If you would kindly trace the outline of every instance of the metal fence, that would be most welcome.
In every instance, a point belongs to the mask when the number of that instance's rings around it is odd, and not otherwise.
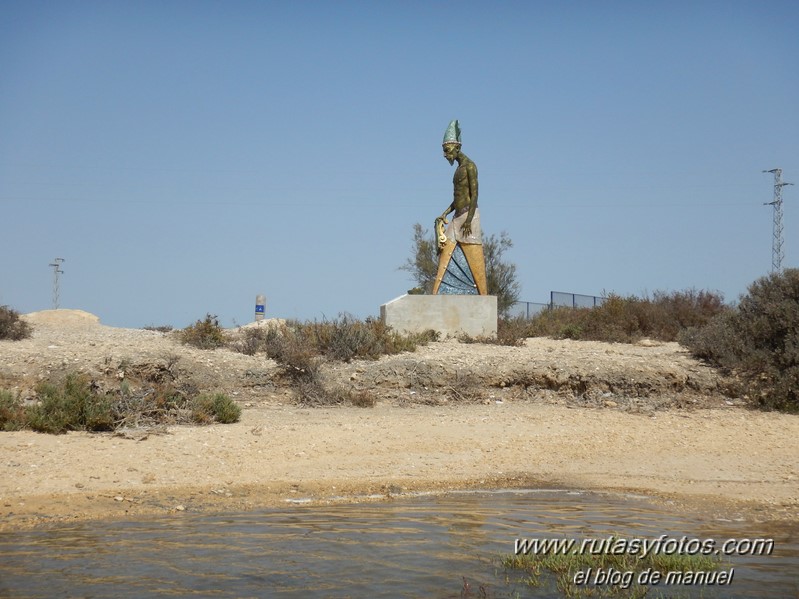
[[[551,291],[550,296],[550,306],[555,307],[571,307],[575,308],[582,307],[596,307],[603,304],[606,298],[597,296]]]
[[[600,306],[604,302],[606,298],[597,296],[552,291],[550,294],[550,303],[542,303],[518,301],[512,304],[507,315],[511,318],[522,318],[529,319],[546,310],[556,307],[589,308]]]
[[[542,312],[550,308],[550,304],[529,302],[517,301],[512,304],[508,312],[508,318],[521,318],[530,319]]]

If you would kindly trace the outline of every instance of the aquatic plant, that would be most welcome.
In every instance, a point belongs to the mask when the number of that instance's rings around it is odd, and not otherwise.
[[[588,546],[567,539],[547,540],[537,547],[517,545],[517,553],[500,557],[499,562],[507,571],[523,573],[522,581],[532,586],[554,584],[561,596],[569,598],[598,597],[618,597],[626,599],[641,599],[663,584],[670,584],[664,589],[672,593],[675,585],[689,585],[701,575],[719,585],[732,580],[733,570],[720,571],[723,564],[717,556],[700,552],[667,552],[646,550],[639,539],[626,539],[614,534]],[[696,544],[701,541],[692,539]]]

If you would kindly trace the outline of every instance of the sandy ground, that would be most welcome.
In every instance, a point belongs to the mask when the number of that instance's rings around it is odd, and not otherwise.
[[[0,341],[0,385],[28,395],[36,382],[78,369],[112,382],[158,362],[174,363],[208,389],[228,391],[244,407],[241,421],[237,424],[129,431],[124,434],[74,432],[61,436],[22,431],[0,433],[0,530],[64,520],[203,510],[238,510],[305,502],[378,500],[416,491],[442,491],[465,488],[550,487],[616,490],[643,493],[680,506],[706,510],[718,516],[799,521],[799,417],[753,411],[727,392],[723,377],[693,360],[675,344],[616,345],[531,339],[521,348],[444,342],[374,362],[343,363],[329,370],[330,379],[377,396],[376,407],[299,408],[276,378],[276,365],[262,356],[248,356],[225,349],[208,352],[182,346],[171,335],[150,331],[104,327],[94,317],[77,310],[30,314],[34,338],[17,342]]]

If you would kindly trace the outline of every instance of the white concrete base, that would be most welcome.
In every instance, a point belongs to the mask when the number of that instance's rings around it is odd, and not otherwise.
[[[432,329],[444,336],[452,336],[467,335],[473,337],[484,337],[495,338],[497,333],[497,296],[465,295],[410,295],[406,294],[380,306],[380,315],[383,323],[402,333],[417,333]]]

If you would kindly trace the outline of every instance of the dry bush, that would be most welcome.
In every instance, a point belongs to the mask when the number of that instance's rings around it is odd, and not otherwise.
[[[351,392],[349,398],[350,403],[354,406],[363,408],[374,407],[376,404],[376,397],[367,391],[359,391],[357,392]]]
[[[113,403],[115,429],[152,427],[162,425],[171,425],[192,422],[190,406],[190,392],[175,385],[171,382],[160,382],[151,386],[145,385],[133,392],[125,380],[119,393]]]
[[[322,380],[321,371],[321,364],[323,360],[306,340],[302,327],[288,326],[282,330],[270,328],[262,335],[260,341],[268,357],[276,361],[281,366],[281,376],[293,390],[298,403],[305,405],[326,405],[338,403],[336,398],[329,397]]]
[[[461,403],[475,403],[483,400],[484,394],[484,389],[479,379],[470,373],[465,373],[457,372],[452,382],[444,388],[449,399]]]
[[[144,330],[154,331],[158,332],[167,333],[173,331],[173,326],[169,325],[148,325],[143,327]]]
[[[613,294],[608,295],[602,305],[592,308],[573,308],[557,307],[540,313],[528,322],[527,336],[544,336],[614,342],[633,343],[645,337],[665,341],[676,341],[681,331],[691,327],[704,326],[714,317],[727,309],[720,294],[707,291],[688,290],[668,293],[656,291],[651,298],[623,297]]]
[[[414,351],[416,347],[437,339],[437,335],[434,331],[413,335],[404,335],[395,332],[379,319],[368,318],[363,322],[347,314],[342,314],[336,319],[303,324],[295,323],[291,329],[315,354],[336,361],[348,362],[354,359],[376,359],[383,355],[400,353],[406,351]]]
[[[351,404],[364,407],[373,406],[376,400],[367,394],[348,390],[323,380],[322,368],[327,361],[339,361],[348,362],[355,359],[377,359],[383,355],[415,350],[417,346],[439,339],[437,333],[430,331],[416,335],[404,335],[396,333],[378,319],[368,318],[362,322],[349,314],[342,314],[336,319],[311,322],[288,321],[281,325],[242,329],[238,338],[227,345],[232,349],[251,356],[263,352],[281,366],[280,376],[292,388],[297,402],[303,405],[312,406]]]
[[[255,355],[259,352],[265,352],[268,333],[273,328],[262,328],[247,328],[241,329],[239,338],[230,343],[229,347],[235,351],[251,356]]]
[[[325,382],[321,379],[312,379],[298,382],[294,387],[296,401],[301,405],[309,407],[317,407],[350,405],[365,408],[376,406],[376,397],[367,391],[360,391],[350,390],[338,384]]]
[[[425,343],[435,338],[435,334],[411,335],[398,335],[378,320],[359,321],[348,315],[343,315],[331,321],[304,323],[292,321],[280,328],[273,327],[246,336],[241,346],[247,351],[263,351],[281,366],[281,375],[292,388],[298,403],[310,406],[351,404],[363,406],[374,405],[374,399],[325,382],[321,367],[328,361],[349,361],[353,359],[376,359],[381,355],[403,351],[413,351],[418,344]]]
[[[527,334],[531,337],[537,337],[546,336],[556,338],[580,338],[589,308],[572,308],[557,307],[537,313],[527,324]]]
[[[522,317],[515,317],[513,318],[502,318],[498,319],[497,333],[496,337],[472,337],[468,335],[462,335],[457,338],[461,343],[478,343],[499,345],[519,347],[523,345],[525,340],[529,336],[528,331],[529,325],[527,320]]]
[[[219,324],[217,316],[209,314],[202,320],[198,320],[193,324],[180,331],[180,339],[182,343],[203,349],[213,349],[226,345],[226,340],[223,329]]]
[[[29,324],[20,318],[19,313],[7,306],[0,306],[0,340],[20,340],[30,337],[31,333],[31,328]]]
[[[299,357],[304,361],[313,356],[346,362],[356,359],[376,359],[383,355],[415,350],[419,346],[438,339],[438,335],[433,330],[411,336],[397,333],[377,319],[367,318],[364,322],[346,313],[335,319],[311,322],[287,321],[282,327],[271,327],[244,329],[240,338],[230,344],[230,348],[250,356],[262,351],[280,363],[294,363]]]

